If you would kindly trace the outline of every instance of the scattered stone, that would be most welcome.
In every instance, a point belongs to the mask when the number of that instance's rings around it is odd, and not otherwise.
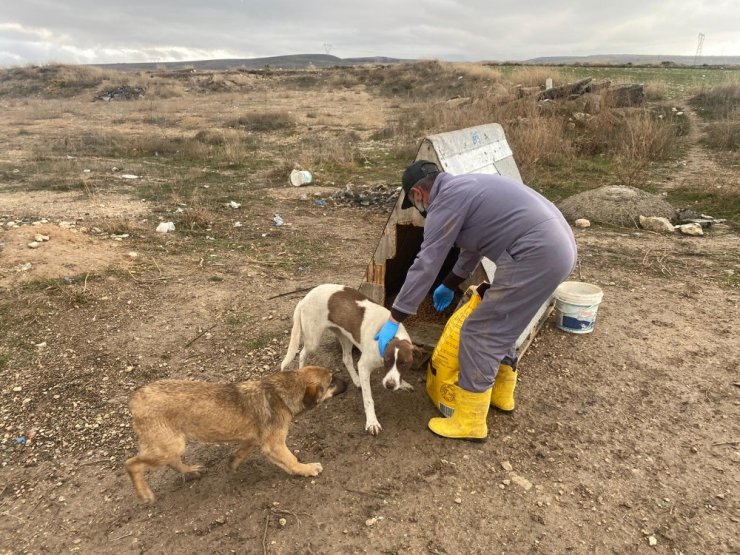
[[[511,480],[509,479],[505,479],[501,481],[504,486],[509,486],[511,484]]]
[[[22,391],[22,387],[20,386],[16,386],[14,387],[13,388],[13,392],[20,392]]]
[[[704,235],[702,226],[698,223],[689,223],[687,224],[679,225],[675,227],[684,235],[696,236],[700,236]]]
[[[49,241],[49,236],[44,235],[40,234],[36,234],[34,238],[35,241],[40,243],[42,242]]]
[[[460,504],[462,503],[462,499],[460,497],[456,497],[454,500],[454,501],[456,504]]]
[[[31,241],[33,242],[28,243],[28,247],[32,249],[35,249],[39,247],[40,243],[36,241]]]
[[[506,471],[510,471],[509,472],[513,470],[513,468],[510,462],[509,461],[505,461],[501,463],[502,468]]]
[[[234,222],[233,227],[235,228],[239,228],[243,226],[243,224],[241,222],[237,221],[238,222]]]
[[[288,521],[284,518],[280,518],[279,521],[278,520],[280,526],[282,527],[286,526],[287,522]]]
[[[28,262],[14,267],[14,270],[18,272],[23,272],[28,271],[33,267],[32,263]]]
[[[226,206],[231,208],[233,209],[237,209],[241,207],[241,204],[234,201],[230,201]]]
[[[370,527],[374,526],[377,522],[377,517],[371,517],[365,521],[365,525],[368,527]]]
[[[674,233],[675,231],[673,224],[665,217],[651,216],[647,217],[640,215],[639,218],[639,224],[644,229],[660,233]]]
[[[121,174],[119,178],[131,180],[138,179],[141,177],[133,174]]]
[[[162,222],[156,227],[156,232],[161,233],[167,233],[175,230],[175,224],[172,222]]]
[[[584,218],[580,218],[574,221],[574,223],[576,227],[581,228],[586,228],[590,227],[591,224],[589,220]]]
[[[648,542],[650,546],[656,546],[658,542],[657,543],[657,539],[654,535],[650,535],[648,538]]]
[[[696,446],[692,446],[690,449],[690,452],[695,454],[698,453],[698,448]]]
[[[145,88],[126,85],[123,85],[101,93],[93,98],[93,101],[99,100],[107,102],[114,100],[114,101],[121,100],[136,100],[144,97],[145,92]]]

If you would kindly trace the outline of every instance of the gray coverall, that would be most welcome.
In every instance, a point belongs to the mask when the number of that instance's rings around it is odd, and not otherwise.
[[[419,305],[429,291],[453,245],[460,247],[460,254],[452,272],[457,276],[466,279],[475,269],[483,256],[495,262],[496,269],[492,283],[479,306],[466,320],[461,331],[459,358],[460,368],[459,387],[472,392],[482,392],[492,387],[500,363],[505,356],[515,360],[517,339],[542,305],[574,269],[577,257],[576,244],[570,227],[554,204],[524,184],[498,175],[468,174],[457,176],[442,172],[435,179],[431,192],[422,245],[392,308],[406,314],[415,314]]]

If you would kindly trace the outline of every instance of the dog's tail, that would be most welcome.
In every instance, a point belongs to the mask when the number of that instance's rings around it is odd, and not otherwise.
[[[284,370],[292,361],[295,357],[298,351],[300,343],[302,331],[301,324],[301,312],[302,302],[299,302],[294,310],[293,319],[293,323],[290,340],[287,353],[281,364],[281,370]]]

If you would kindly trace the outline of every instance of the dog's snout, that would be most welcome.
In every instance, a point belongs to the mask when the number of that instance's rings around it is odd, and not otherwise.
[[[343,380],[332,375],[332,379],[330,385],[333,389],[335,394],[337,395],[345,392],[347,388],[347,383]]]
[[[384,387],[389,390],[393,390],[397,389],[397,385],[395,381],[393,380],[388,380],[383,382]]]

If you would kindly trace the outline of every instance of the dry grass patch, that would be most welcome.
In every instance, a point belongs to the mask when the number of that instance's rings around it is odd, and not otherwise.
[[[740,106],[740,82],[731,82],[702,90],[689,101],[701,116],[713,120],[728,118],[733,111],[737,111],[738,106]]]
[[[713,122],[708,125],[706,131],[706,145],[713,149],[734,152],[740,151],[740,114],[736,112],[734,117],[729,117],[722,121]]]
[[[268,111],[266,112],[255,112],[246,114],[230,120],[226,123],[226,127],[233,128],[237,128],[241,127],[250,131],[262,132],[291,130],[297,125],[294,116],[286,111]]]
[[[521,85],[529,87],[539,86],[544,88],[547,79],[552,78],[554,87],[568,82],[567,80],[557,69],[543,66],[522,66],[513,70],[508,77],[508,81],[516,85]]]

